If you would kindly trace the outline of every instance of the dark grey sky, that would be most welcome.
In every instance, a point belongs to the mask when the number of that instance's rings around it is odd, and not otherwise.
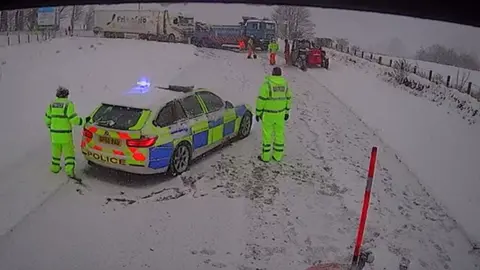
[[[311,8],[312,20],[316,25],[317,36],[344,37],[366,49],[387,53],[390,41],[397,37],[402,41],[405,53],[412,54],[422,46],[427,46],[437,43],[469,52],[472,51],[480,55],[480,29],[456,24],[405,17],[363,12],[349,11],[330,9]],[[170,11],[179,11],[193,15],[196,19],[215,24],[237,24],[243,15],[269,17],[273,8],[269,6],[263,6],[236,4],[193,4],[174,4],[167,6]],[[110,9],[138,8],[138,4],[125,4],[107,7]],[[141,9],[153,9],[164,8],[159,4],[141,4]],[[99,6],[103,8],[107,6]]]

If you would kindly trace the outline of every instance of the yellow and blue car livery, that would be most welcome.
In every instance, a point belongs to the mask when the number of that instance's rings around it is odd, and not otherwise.
[[[121,102],[111,103],[102,103],[93,111],[84,127],[81,145],[82,153],[89,163],[137,174],[151,174],[169,171],[176,175],[186,170],[184,164],[187,160],[187,168],[191,160],[234,138],[243,138],[249,135],[252,122],[252,107],[246,104],[236,105],[222,99],[215,94],[205,89],[197,89],[187,93],[164,93],[169,91],[151,90],[162,96],[157,98],[155,94],[143,94],[136,97],[130,96]],[[148,105],[142,104],[138,99],[147,100]],[[174,162],[183,166],[174,166]]]

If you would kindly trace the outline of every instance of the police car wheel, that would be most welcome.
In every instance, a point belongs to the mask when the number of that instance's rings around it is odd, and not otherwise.
[[[174,175],[177,175],[182,173],[186,171],[187,170],[190,163],[191,157],[191,152],[189,146],[185,143],[180,143],[175,150],[172,157],[170,167],[170,173]]]
[[[251,130],[252,122],[252,115],[250,112],[246,112],[241,121],[239,129],[238,136],[241,140],[242,139],[246,137],[250,134]]]

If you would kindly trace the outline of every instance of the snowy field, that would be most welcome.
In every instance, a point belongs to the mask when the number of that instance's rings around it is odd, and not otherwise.
[[[466,74],[470,73],[468,81],[471,81],[474,85],[480,86],[480,71],[464,69],[465,68],[460,68],[453,66],[444,65],[436,63],[430,62],[411,59],[406,59],[407,62],[411,63],[412,67],[417,66],[422,70],[427,73],[431,70],[435,73],[439,74],[443,76],[444,81],[446,82],[447,76],[451,76],[451,82],[455,83],[457,79],[457,72],[459,73],[458,76],[459,76],[458,81],[460,81],[464,73]],[[391,58],[394,61],[398,60],[403,58],[401,58],[383,55],[382,56],[382,64],[388,64]],[[380,55],[374,55],[377,60]],[[359,55],[360,57],[360,53],[356,53]]]
[[[478,112],[480,105],[476,100],[455,90],[434,86],[421,92],[401,86],[395,86],[382,79],[387,69],[360,59],[341,53],[329,51],[332,58],[332,72],[321,72],[319,81],[332,90],[334,94],[351,107],[353,111],[367,123],[385,142],[397,151],[399,156],[427,187],[446,207],[448,211],[464,228],[473,241],[480,242],[480,233],[478,229],[480,225],[480,197],[477,192],[480,188],[480,170],[477,164],[480,157],[480,145],[477,140],[480,136],[480,125]],[[428,84],[426,80],[416,78],[423,83]],[[458,100],[463,105],[460,110]],[[310,71],[315,74],[321,71]]]
[[[186,45],[123,40],[109,40],[90,38],[67,38],[34,45],[0,48],[2,75],[0,82],[2,119],[2,148],[6,154],[0,159],[2,178],[0,186],[0,260],[4,269],[139,269],[144,268],[161,269],[305,269],[318,260],[348,262],[357,227],[371,146],[379,146],[379,154],[365,241],[376,257],[376,261],[365,269],[398,269],[400,262],[409,264],[409,269],[480,269],[480,258],[473,250],[463,230],[425,189],[416,176],[399,158],[392,142],[382,141],[377,130],[372,130],[362,120],[354,113],[351,98],[337,98],[347,85],[343,73],[350,75],[357,85],[381,86],[384,93],[392,92],[389,85],[378,85],[366,75],[332,61],[332,70],[302,72],[286,66],[284,72],[294,92],[292,115],[287,125],[286,156],[282,163],[262,164],[256,158],[260,148],[260,124],[255,125],[251,136],[216,152],[195,163],[186,174],[173,178],[162,176],[139,177],[88,167],[78,151],[78,169],[88,188],[67,182],[64,175],[52,175],[49,171],[50,156],[48,134],[43,122],[44,110],[59,84],[70,88],[79,113],[86,116],[101,100],[123,93],[141,76],[149,76],[154,84],[191,84],[210,88],[233,103],[246,102],[253,105],[260,83],[271,70],[263,56],[256,60],[249,60],[242,54],[206,49],[199,49]],[[378,103],[388,103],[397,93],[379,97]],[[401,130],[408,136],[413,136],[410,130]],[[335,75],[339,80],[338,84],[331,83]],[[21,78],[18,73],[30,75]]]

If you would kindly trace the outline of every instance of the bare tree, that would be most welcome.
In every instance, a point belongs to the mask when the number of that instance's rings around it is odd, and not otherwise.
[[[94,7],[92,6],[90,6],[86,12],[85,15],[84,23],[85,23],[87,31],[88,30],[92,30],[94,26]]]
[[[400,60],[395,60],[392,67],[393,69],[393,76],[396,82],[400,84],[403,84],[406,79],[408,78],[409,72],[411,69],[411,64],[407,61],[404,59],[398,59]]]
[[[460,90],[458,91],[463,91],[469,79],[470,75],[471,72],[463,70],[461,76],[460,75],[460,69],[457,69],[456,81],[454,85],[453,86],[454,88]]]
[[[15,17],[16,13],[16,11],[7,11],[8,27],[8,31],[15,31],[16,25]]]
[[[333,40],[330,38],[318,38],[318,37],[314,39],[315,45],[321,47],[325,47],[332,48]]]
[[[56,24],[58,28],[59,27],[62,21],[66,19],[68,16],[68,11],[67,6],[60,6],[58,7],[57,8],[57,20]]]
[[[8,11],[0,11],[0,31],[3,32],[8,31]]]
[[[344,48],[348,47],[350,43],[349,43],[348,39],[344,38],[337,38],[335,39],[337,44],[343,48]]]
[[[23,31],[24,29],[24,10],[16,10],[15,13],[14,18],[15,16],[15,31]]]
[[[72,32],[74,29],[75,23],[80,21],[83,16],[85,11],[84,10],[83,6],[73,6],[71,9],[70,25]]]
[[[438,44],[436,44],[426,48],[422,48],[416,52],[416,59],[420,60],[425,61],[433,62],[441,64],[455,66],[475,70],[480,70],[480,62],[477,57],[477,56],[471,53],[457,53],[454,49],[448,48]]]
[[[25,12],[25,20],[26,26],[29,31],[35,30],[36,26],[37,28],[38,8],[30,8],[32,9],[27,9]]]
[[[272,19],[279,25],[286,25],[285,29],[280,29],[279,33],[282,38],[293,39],[299,39],[303,38],[310,39],[314,37],[315,24],[311,20],[311,14],[309,9],[305,7],[285,6],[280,6],[275,8],[272,14]]]

